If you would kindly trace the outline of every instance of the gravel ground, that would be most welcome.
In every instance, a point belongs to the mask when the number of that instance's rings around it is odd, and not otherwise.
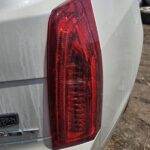
[[[142,57],[138,74],[135,84],[134,88],[130,97],[128,106],[120,121],[114,130],[114,131],[111,138],[107,144],[105,148],[105,150],[150,150],[150,26],[144,26],[144,33],[145,31],[144,38],[144,46],[143,50]]]

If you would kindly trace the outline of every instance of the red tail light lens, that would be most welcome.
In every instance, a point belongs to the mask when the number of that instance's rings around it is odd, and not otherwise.
[[[48,35],[48,63],[47,67],[48,77],[48,94],[49,100],[51,132],[52,136],[53,148],[59,148],[66,147],[88,141],[94,138],[100,129],[101,121],[102,90],[102,64],[99,41],[95,22],[91,4],[90,0],[70,0],[53,11],[50,17]]]

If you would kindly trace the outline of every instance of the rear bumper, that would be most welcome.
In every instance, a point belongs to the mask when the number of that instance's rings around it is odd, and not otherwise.
[[[21,143],[16,145],[12,144],[14,145],[4,145],[4,146],[0,148],[2,150],[51,150],[53,149],[46,145],[44,141],[36,141],[38,142],[26,143]],[[92,148],[93,145],[95,140],[91,141],[86,143],[71,147],[63,149],[61,150],[92,150],[90,149],[96,150]],[[48,142],[46,142],[50,144],[48,145],[52,145]],[[49,140],[50,142],[50,139]]]

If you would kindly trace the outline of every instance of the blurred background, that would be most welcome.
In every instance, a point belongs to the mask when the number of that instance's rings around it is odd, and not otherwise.
[[[128,105],[121,119],[117,125],[112,135],[105,148],[105,150],[150,150],[150,0],[138,0],[141,13],[142,23],[143,21],[144,39],[144,43],[143,48],[142,57],[137,78],[135,83],[134,88],[130,97]]]

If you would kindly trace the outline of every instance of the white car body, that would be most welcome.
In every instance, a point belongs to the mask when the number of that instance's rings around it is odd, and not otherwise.
[[[0,114],[4,114],[8,113],[17,112],[20,118],[20,124],[17,129],[27,130],[30,129],[39,129],[39,132],[36,138],[26,134],[25,137],[5,137],[4,139],[0,137],[0,150],[46,150],[51,149],[51,137],[49,137],[49,128],[47,118],[47,112],[46,105],[47,101],[46,84],[45,63],[46,65],[46,51],[47,35],[48,21],[52,10],[61,4],[65,2],[65,0],[1,0],[0,3]],[[106,0],[91,0],[96,22],[102,52],[103,68],[103,101],[102,124],[101,129],[94,140],[78,145],[66,148],[64,150],[97,150],[102,149],[111,132],[128,102],[128,99],[134,84],[140,62],[143,40],[143,32],[138,1],[136,0]]]

